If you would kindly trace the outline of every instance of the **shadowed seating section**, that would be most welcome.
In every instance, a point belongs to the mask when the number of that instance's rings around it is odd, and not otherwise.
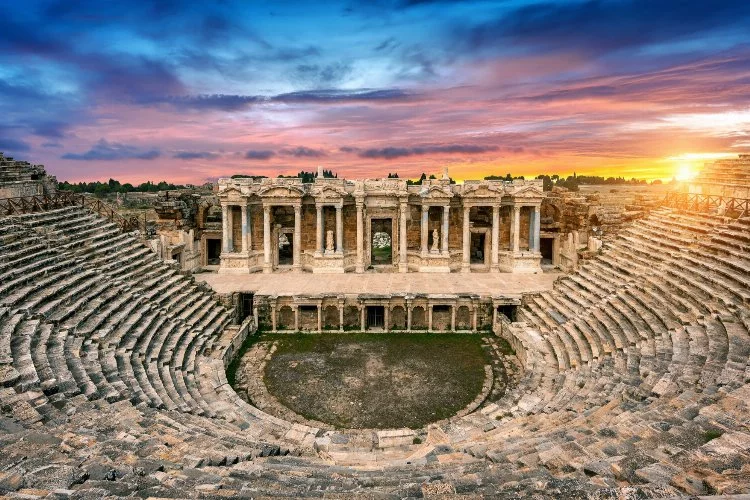
[[[661,208],[631,225],[576,271],[559,279],[550,292],[525,296],[516,322],[496,326],[515,349],[524,373],[500,400],[467,415],[402,434],[372,431],[369,444],[361,431],[324,431],[272,417],[240,399],[227,383],[225,368],[236,350],[240,327],[231,324],[232,313],[210,291],[161,261],[133,234],[120,232],[115,224],[80,207],[67,208],[0,219],[0,450],[0,490],[40,496],[58,489],[60,495],[221,496],[350,496],[361,493],[414,497],[444,494],[573,497],[662,496],[750,493],[750,361],[750,218],[728,218]]]

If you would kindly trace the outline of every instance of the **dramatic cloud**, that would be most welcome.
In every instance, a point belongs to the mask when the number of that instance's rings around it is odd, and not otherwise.
[[[274,156],[274,152],[270,150],[250,150],[246,152],[244,158],[252,160],[267,160]]]
[[[69,128],[69,124],[61,122],[47,121],[35,125],[33,132],[35,135],[48,138],[63,138],[67,129]]]
[[[66,153],[61,156],[62,159],[71,160],[96,161],[106,161],[136,159],[147,160],[152,160],[160,156],[160,151],[156,149],[143,149],[128,145],[113,142],[109,142],[104,139],[100,139],[91,149],[83,153]]]
[[[24,141],[8,138],[0,138],[0,151],[7,152],[22,152],[30,150],[30,145]]]
[[[326,152],[322,150],[314,149],[306,147],[301,146],[289,149],[282,149],[281,152],[282,154],[299,158],[318,158],[326,156]]]
[[[587,0],[580,2],[556,2],[550,1],[523,5],[513,10],[506,11],[496,18],[468,27],[463,26],[457,29],[456,41],[475,49],[505,50],[509,47],[527,46],[556,52],[577,51],[593,54],[601,54],[623,49],[659,43],[678,43],[699,33],[721,28],[727,30],[731,27],[744,25],[750,13],[750,3],[743,0],[727,0],[719,2],[691,2],[687,4],[680,0]]]
[[[57,178],[72,181],[113,178],[138,183],[156,176],[175,182],[196,183],[238,173],[273,176],[314,169],[319,163],[343,176],[373,177],[397,170],[403,178],[438,172],[447,164],[456,180],[492,174],[594,173],[667,178],[685,161],[700,169],[699,155],[749,152],[747,112],[750,108],[750,46],[747,35],[750,1],[612,0],[392,0],[384,1],[334,0],[324,8],[292,2],[259,3],[227,0],[189,5],[171,0],[128,2],[37,0],[30,3],[6,2],[0,46],[0,149],[46,167]]]
[[[359,151],[353,148],[341,148],[342,151],[358,151],[358,155],[363,158],[374,158],[393,159],[397,158],[417,155],[440,154],[477,154],[497,151],[499,147],[493,146],[467,145],[456,144],[451,145],[436,145],[413,147],[391,147],[367,149]]]
[[[200,159],[214,159],[219,157],[219,155],[214,153],[208,152],[186,151],[182,151],[174,154],[173,157],[174,158],[185,160]]]
[[[330,89],[326,90],[313,90],[292,92],[270,96],[256,95],[228,95],[224,94],[206,95],[178,96],[158,98],[154,98],[152,102],[162,100],[180,108],[209,109],[215,109],[227,111],[234,111],[243,109],[255,104],[294,103],[340,103],[364,101],[376,101],[403,100],[414,96],[406,91],[399,89],[369,89],[343,90]]]

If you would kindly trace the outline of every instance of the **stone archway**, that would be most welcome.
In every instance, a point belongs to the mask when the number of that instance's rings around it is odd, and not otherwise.
[[[323,321],[322,328],[325,330],[339,330],[339,310],[337,306],[329,305],[324,308],[323,315]]]
[[[462,305],[457,308],[456,319],[456,330],[471,330],[471,314],[470,310],[468,306]]]
[[[290,306],[283,306],[279,309],[278,313],[277,330],[292,330],[294,327],[294,312]]]
[[[406,330],[406,322],[407,318],[406,316],[406,312],[403,306],[397,305],[392,308],[390,314],[390,323],[389,327],[393,330]]]
[[[344,329],[359,329],[361,326],[359,309],[355,306],[349,305],[344,308]]]
[[[412,315],[411,330],[426,330],[427,326],[426,315],[424,307],[420,306],[415,306],[412,310]]]

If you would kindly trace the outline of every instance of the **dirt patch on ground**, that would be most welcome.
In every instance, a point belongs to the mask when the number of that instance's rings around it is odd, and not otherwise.
[[[275,344],[276,350],[267,361],[264,381],[269,393],[290,409],[308,419],[325,422],[340,428],[419,428],[428,423],[452,416],[474,400],[482,388],[485,376],[484,366],[490,362],[481,336],[462,334],[385,334],[339,333],[312,335],[264,335],[257,341]]]

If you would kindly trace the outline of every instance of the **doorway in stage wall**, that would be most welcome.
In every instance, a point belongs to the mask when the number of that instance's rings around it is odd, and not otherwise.
[[[554,238],[546,238],[542,237],[540,240],[540,250],[542,257],[542,265],[553,265],[553,252]]]
[[[371,263],[373,266],[378,265],[387,265],[392,264],[392,219],[371,219]]]
[[[238,298],[238,320],[242,321],[253,314],[253,294],[249,293],[241,292]]]
[[[222,243],[221,239],[206,239],[206,261],[207,265],[220,265],[221,243]]]
[[[293,263],[293,233],[281,232],[280,230],[278,240],[278,265],[287,265],[291,266]]]
[[[470,263],[475,264],[484,265],[488,264],[487,260],[487,251],[486,246],[487,241],[485,232],[471,232],[470,248]]]
[[[384,306],[367,306],[367,321],[366,325],[367,329],[384,329]]]

